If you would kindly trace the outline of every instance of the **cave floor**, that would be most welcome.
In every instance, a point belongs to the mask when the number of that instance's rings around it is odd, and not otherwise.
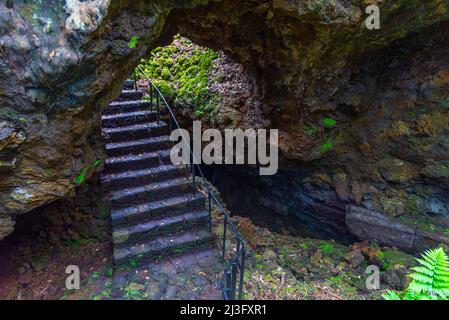
[[[32,300],[36,299],[99,300],[122,299],[138,300],[157,299],[186,299],[191,300],[222,299],[219,282],[223,270],[218,249],[199,249],[169,257],[159,261],[130,261],[127,265],[116,268],[112,266],[112,249],[110,243],[87,240],[56,244],[36,240],[36,236],[17,233],[0,243],[0,299]],[[317,300],[326,299],[339,300],[380,299],[387,289],[403,289],[411,266],[415,266],[414,257],[394,249],[381,247],[371,243],[358,243],[348,246],[332,241],[308,239],[290,235],[286,232],[276,233],[255,224],[249,219],[234,215],[233,219],[248,243],[245,275],[244,298],[251,300],[275,299],[280,300]],[[366,267],[373,264],[379,266],[381,273],[381,290],[370,291],[365,288]],[[65,272],[67,265],[78,265],[81,272],[81,290],[65,290],[65,282],[68,276]],[[219,215],[214,209],[212,227],[217,239],[221,239],[222,231]],[[353,251],[359,251],[359,261],[353,261]]]
[[[107,288],[111,280],[108,272],[111,268],[111,261],[110,257],[111,247],[109,242],[87,241],[78,241],[67,244],[54,245],[38,241],[34,238],[28,238],[21,235],[15,235],[1,244],[0,249],[0,300],[46,300],[69,299],[89,299],[102,292],[107,296]],[[77,265],[80,270],[80,290],[68,292],[65,285],[67,277],[66,268],[70,265]]]
[[[94,300],[125,299],[136,300],[159,299],[214,300],[222,298],[219,286],[219,280],[223,269],[217,249],[199,249],[190,252],[169,257],[159,261],[138,261],[132,262],[125,266],[114,268],[111,262],[111,245],[107,242],[90,241],[65,244],[58,246],[33,242],[20,242],[19,250],[9,250],[7,249],[18,244],[19,239],[16,238],[2,244],[0,254],[0,300]],[[80,269],[80,290],[65,290],[65,283],[68,276],[65,272],[68,265],[77,265]]]
[[[162,299],[167,300],[218,300],[222,299],[219,284],[220,279],[223,269],[218,250],[214,249],[199,249],[163,259],[161,261],[141,263],[136,267],[130,270],[117,270],[113,279],[113,289],[112,298],[121,299],[129,299],[138,300],[145,299],[158,300]]]

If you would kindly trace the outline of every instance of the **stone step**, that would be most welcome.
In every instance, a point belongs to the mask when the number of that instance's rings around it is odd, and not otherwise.
[[[168,126],[162,122],[158,123],[152,122],[150,123],[139,124],[128,126],[119,127],[113,128],[104,128],[102,131],[105,136],[112,142],[121,142],[140,139],[154,137],[158,136],[167,135],[168,131]]]
[[[106,159],[105,164],[105,168],[108,173],[113,173],[122,172],[125,170],[133,170],[146,169],[158,166],[164,164],[169,164],[170,158],[171,149],[167,149],[161,151],[131,155],[122,156],[110,158]]]
[[[102,123],[102,128],[110,128],[126,126],[151,122],[155,122],[157,120],[157,116],[156,112],[153,112],[149,110],[139,110],[141,111],[136,111],[123,113],[119,113],[104,115],[101,117]]]
[[[193,187],[193,183],[191,179],[189,180],[183,177],[169,180],[161,181],[146,185],[141,185],[130,188],[113,191],[111,193],[111,200],[114,208],[125,207],[150,201],[154,201],[171,196],[176,196],[190,191]]]
[[[139,90],[136,90],[134,88],[127,90],[123,90],[120,95],[117,101],[134,100],[141,100],[143,97],[143,92]]]
[[[167,149],[171,147],[170,136],[157,136],[159,137],[154,137],[136,140],[127,141],[115,143],[110,143],[106,145],[106,154],[110,157],[114,157],[132,154],[135,154],[147,152],[154,152],[152,151]]]
[[[123,113],[137,111],[145,111],[150,110],[151,112],[151,105],[150,101],[140,100],[134,100],[130,101],[115,101],[111,103],[107,106],[103,112],[103,115],[109,115],[119,113]]]
[[[200,226],[205,225],[209,222],[209,213],[204,210],[200,211],[193,211],[184,213],[177,215],[158,218],[147,222],[127,226],[115,229],[112,236],[113,243],[116,245],[120,245],[125,243],[129,245],[137,241],[145,239],[149,240],[158,236],[162,236],[171,232],[180,232]]]
[[[200,192],[197,191],[174,197],[171,197],[156,201],[132,206],[125,208],[112,209],[111,214],[111,222],[114,227],[122,226],[128,224],[139,222],[149,221],[158,217],[176,215],[187,211],[204,210],[206,197]]]
[[[170,164],[168,165],[161,165],[156,167],[133,171],[127,171],[116,173],[102,175],[102,183],[108,191],[111,190],[115,190],[132,187],[141,184],[147,184],[183,176],[185,179],[188,173],[185,167]]]
[[[114,260],[115,264],[122,264],[127,262],[129,258],[133,257],[146,258],[161,258],[168,255],[176,253],[181,253],[190,249],[203,247],[212,243],[215,239],[214,235],[208,231],[203,229],[201,230],[189,230],[185,232],[161,237],[148,241],[142,241],[130,246],[114,247]]]
[[[127,90],[131,90],[135,88],[135,81],[131,79],[127,79],[126,81],[125,79],[124,85],[124,89]]]

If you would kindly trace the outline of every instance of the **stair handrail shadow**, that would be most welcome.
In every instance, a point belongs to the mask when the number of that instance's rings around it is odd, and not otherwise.
[[[222,293],[224,300],[242,300],[243,295],[244,277],[245,262],[246,256],[246,243],[237,228],[228,211],[222,204],[208,184],[204,183],[207,192],[209,220],[209,228],[212,229],[212,202],[223,215],[223,238],[221,244],[221,257],[225,267],[220,283]],[[150,97],[150,107],[153,112],[153,98],[155,95],[156,103],[156,111],[158,125],[160,121],[160,100],[162,101],[169,113],[169,122],[170,132],[172,132],[173,122],[178,129],[181,128],[172,109],[161,92],[141,66],[137,66],[139,70],[149,82],[150,86],[146,88]],[[205,181],[207,181],[189,144],[188,149],[192,160],[190,165],[185,164],[187,170],[192,171],[193,183],[193,190],[197,189],[195,181],[197,174]],[[234,249],[226,251],[227,242],[228,228],[236,243]],[[138,90],[136,74],[134,77],[134,83],[135,90]],[[228,251],[235,251],[234,255],[227,259]],[[184,140],[184,131],[180,130]]]

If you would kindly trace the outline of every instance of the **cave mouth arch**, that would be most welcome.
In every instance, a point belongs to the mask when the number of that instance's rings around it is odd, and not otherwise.
[[[123,81],[149,50],[168,41],[174,34],[182,33],[201,45],[223,50],[246,68],[254,78],[262,100],[260,110],[267,120],[266,126],[283,127],[281,148],[288,159],[303,167],[310,177],[299,185],[340,213],[348,201],[392,216],[406,214],[413,210],[407,203],[417,203],[416,210],[444,216],[449,211],[445,180],[435,175],[429,163],[437,161],[437,167],[445,165],[440,155],[448,154],[444,128],[444,114],[439,108],[447,101],[447,44],[449,11],[446,5],[433,0],[423,3],[417,0],[397,5],[386,3],[381,6],[386,19],[394,17],[394,23],[386,24],[381,33],[367,34],[363,26],[364,5],[340,0],[321,6],[310,6],[305,3],[224,0],[220,1],[110,1],[96,0],[29,6],[29,1],[1,2],[2,23],[12,27],[2,29],[1,74],[1,129],[5,147],[1,149],[0,238],[13,231],[13,217],[70,194],[74,188],[72,180],[93,159],[89,138],[98,126],[99,113],[120,91]],[[431,124],[431,129],[417,128],[410,124],[425,122],[424,104],[443,122]],[[396,163],[402,163],[401,171],[421,173],[409,179],[393,175]],[[430,152],[422,152],[423,136],[429,135]],[[399,199],[393,191],[399,182],[406,197]],[[396,127],[382,135],[375,135],[380,127]],[[373,150],[382,150],[382,160],[373,156]],[[134,36],[139,40],[134,49],[129,45]],[[423,184],[425,191],[417,189]]]

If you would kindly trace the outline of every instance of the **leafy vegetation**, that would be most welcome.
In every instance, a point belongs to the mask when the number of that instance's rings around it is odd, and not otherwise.
[[[199,117],[203,116],[205,113],[214,109],[213,100],[208,91],[208,73],[213,64],[212,62],[218,57],[217,53],[212,50],[199,47],[195,45],[189,40],[178,35],[170,46],[155,48],[149,57],[141,61],[140,67],[153,79],[155,84],[166,98],[181,106],[189,106],[195,108],[195,114]],[[136,71],[138,77],[145,79],[139,68]]]
[[[400,293],[393,291],[389,291],[383,296],[387,300],[449,300],[449,263],[448,258],[442,248],[429,250],[422,254],[422,259],[416,259],[420,265],[412,269],[416,272],[411,275],[412,281],[404,292]]]
[[[96,169],[102,164],[102,160],[95,160],[92,164],[86,167],[82,168],[80,172],[77,176],[73,181],[73,182],[76,186],[80,186],[81,185],[85,182],[88,175],[91,170],[95,170]]]
[[[333,140],[331,138],[327,138],[319,147],[319,153],[324,153],[333,149]]]
[[[332,253],[334,250],[334,246],[330,243],[323,243],[319,245],[319,249],[324,253]]]
[[[327,117],[322,120],[322,124],[326,127],[332,127],[336,125],[337,123],[337,121],[332,118]]]
[[[138,37],[136,36],[132,36],[129,42],[128,43],[128,47],[131,49],[135,49],[137,46],[138,41]]]

